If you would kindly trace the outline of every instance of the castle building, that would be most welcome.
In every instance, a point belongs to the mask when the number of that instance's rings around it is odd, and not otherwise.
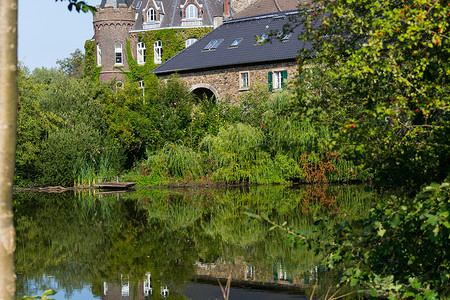
[[[189,88],[191,92],[200,97],[204,95],[218,99],[228,99],[233,102],[237,101],[240,95],[249,91],[251,86],[260,83],[266,85],[269,90],[281,90],[298,77],[297,59],[299,50],[311,48],[311,43],[299,40],[298,36],[304,26],[296,26],[291,33],[283,33],[283,26],[295,19],[301,25],[301,16],[297,10],[292,10],[227,20],[221,26],[207,34],[191,47],[185,49],[154,69],[153,74],[163,79],[175,73]]]
[[[115,78],[120,81],[125,78],[125,73],[134,67],[147,67],[143,72],[147,73],[185,48],[189,47],[206,34],[226,21],[238,17],[294,9],[298,6],[298,0],[232,0],[191,0],[102,0],[93,19],[96,65],[100,69],[99,80],[105,82]]]
[[[123,71],[130,71],[130,59],[135,60],[138,65],[144,65],[149,61],[153,68],[164,61],[164,51],[175,45],[165,45],[163,39],[147,40],[143,38],[146,32],[157,31],[168,29],[184,32],[184,47],[190,46],[204,34],[221,24],[224,19],[228,19],[234,10],[230,7],[230,0],[102,0],[101,4],[97,6],[97,12],[93,19],[96,60],[97,67],[101,68],[99,81],[108,81],[112,79],[123,80],[125,76]],[[131,58],[127,52],[128,44],[131,49]],[[179,35],[176,40],[179,41]]]

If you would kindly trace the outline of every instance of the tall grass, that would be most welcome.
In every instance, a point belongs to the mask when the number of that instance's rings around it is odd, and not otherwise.
[[[279,169],[275,165],[269,154],[262,149],[263,139],[264,137],[260,129],[251,126],[246,124],[238,123],[221,128],[216,136],[208,136],[204,138],[200,146],[204,150],[215,170],[212,178],[227,183],[243,182],[254,183],[276,183],[285,181]]]
[[[186,178],[194,179],[201,178],[204,174],[200,162],[200,155],[188,147],[173,143],[168,143],[160,150],[152,153],[152,152],[147,151],[147,159],[144,163],[144,167],[146,168],[146,174],[150,176],[165,177],[170,177],[188,179]]]

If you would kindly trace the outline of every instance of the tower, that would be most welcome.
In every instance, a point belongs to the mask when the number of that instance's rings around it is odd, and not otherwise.
[[[99,80],[105,82],[115,78],[123,81],[124,75],[121,70],[129,70],[128,63],[126,59],[126,53],[127,41],[129,32],[133,27],[135,23],[135,9],[131,5],[129,0],[103,0],[101,4],[97,6],[97,11],[94,17],[93,23],[94,29],[94,36],[96,51],[97,66],[102,68],[100,74]]]

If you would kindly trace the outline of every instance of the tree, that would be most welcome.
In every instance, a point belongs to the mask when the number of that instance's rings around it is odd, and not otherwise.
[[[17,116],[17,5],[17,0],[13,0],[3,4],[0,9],[0,41],[4,46],[0,51],[0,62],[3,66],[0,71],[0,84],[1,88],[0,95],[0,201],[0,270],[0,298],[5,300],[14,299],[15,287],[14,260],[15,234],[13,222],[12,201],[14,171],[16,138]],[[75,7],[76,10],[85,12],[89,11],[94,12],[95,8],[82,1],[73,0],[69,0],[69,10]]]
[[[84,55],[81,51],[81,50],[78,49],[74,51],[76,52],[71,53],[69,57],[62,60],[57,60],[57,64],[59,64],[62,72],[70,76],[71,77],[80,77],[83,75],[84,71],[84,63],[85,65],[84,59],[85,61]]]
[[[10,1],[7,6],[5,2],[0,8],[0,40],[4,46],[0,51],[0,61],[3,66],[0,71],[0,117],[0,267],[0,299],[14,299],[15,287],[14,261],[15,239],[15,234],[13,221],[12,202],[15,154],[16,138],[17,110],[17,1]]]
[[[449,25],[450,6],[448,1],[432,0],[409,0],[405,1],[371,0],[354,1],[346,0],[314,1],[314,9],[306,9],[296,25],[305,27],[299,38],[312,44],[312,48],[302,53],[299,60],[301,80],[298,85],[297,106],[303,115],[334,128],[341,142],[347,149],[347,153],[373,172],[376,178],[382,181],[418,184],[443,179],[449,172],[450,159],[449,154],[450,112],[448,107],[450,98]]]

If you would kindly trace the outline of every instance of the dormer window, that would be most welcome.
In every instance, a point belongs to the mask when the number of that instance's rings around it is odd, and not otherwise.
[[[140,66],[141,65],[145,64],[145,58],[146,52],[145,54],[146,49],[145,44],[144,42],[139,42],[137,45],[137,62]]]
[[[190,46],[196,42],[198,40],[194,38],[190,38],[185,41],[185,46],[186,48]]]
[[[155,22],[156,20],[156,12],[154,8],[149,8],[147,12],[147,18],[148,22]]]
[[[122,52],[122,44],[120,43],[116,43],[114,47],[115,47],[115,64],[121,64],[123,63]]]
[[[193,4],[189,4],[186,8],[186,19],[197,19],[198,17],[198,7]]]

